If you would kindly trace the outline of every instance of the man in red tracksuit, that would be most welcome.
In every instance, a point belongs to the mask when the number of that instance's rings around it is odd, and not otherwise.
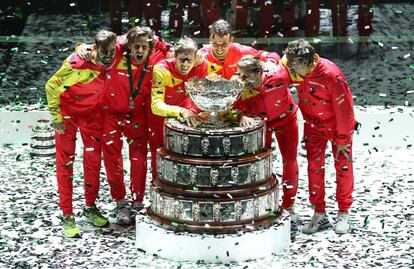
[[[230,79],[237,71],[237,64],[241,57],[245,55],[251,55],[258,56],[263,61],[271,60],[277,63],[280,58],[278,54],[274,52],[259,51],[251,47],[239,44],[233,42],[232,30],[230,24],[223,20],[218,20],[211,25],[210,28],[209,45],[204,45],[199,51],[200,54],[204,56],[207,61],[209,70],[208,69],[209,74],[215,73],[226,79]]]
[[[347,233],[350,229],[349,216],[348,211],[353,201],[352,196],[354,181],[352,158],[352,136],[357,123],[354,116],[352,95],[345,78],[340,69],[331,61],[321,58],[314,52],[314,48],[305,40],[297,40],[288,45],[281,63],[288,67],[293,81],[298,83],[299,106],[305,120],[304,131],[304,139],[307,152],[310,202],[315,208],[315,212],[310,223],[303,228],[303,232],[308,234],[313,233],[330,226],[325,210],[325,168],[325,150],[329,140],[332,144],[336,173],[336,198],[339,209],[335,232],[339,234]]]
[[[150,97],[152,73],[153,66],[159,61],[166,58],[168,51],[168,46],[158,38],[155,39],[152,30],[148,27],[135,26],[127,32],[126,52],[121,58],[118,64],[109,73],[110,77],[107,88],[101,102],[103,121],[103,144],[104,162],[112,197],[117,203],[117,224],[127,225],[131,223],[131,215],[130,204],[125,200],[126,193],[124,178],[122,150],[123,143],[121,139],[124,135],[129,146],[129,158],[131,165],[130,175],[131,181],[132,207],[137,211],[142,210],[147,170],[147,143],[149,136],[155,136],[149,133],[148,126],[154,126],[154,121],[163,122],[150,112]],[[155,150],[154,143],[150,143],[152,159],[155,166]]]
[[[186,91],[184,83],[193,77],[204,78],[208,73],[207,63],[204,61],[195,66],[197,50],[197,45],[192,39],[184,37],[179,41],[175,47],[175,57],[172,59],[165,60],[155,65],[153,72],[152,91],[151,89],[152,99],[151,107],[154,114],[164,117],[183,117],[189,125],[195,126],[198,121],[196,115],[201,111],[190,99]],[[163,134],[162,124],[154,131],[160,139],[159,143],[162,144],[162,132]]]
[[[297,154],[298,138],[297,107],[288,88],[290,81],[289,73],[284,66],[275,64],[269,61],[263,64],[258,58],[251,55],[247,55],[242,57],[237,66],[240,79],[245,84],[242,94],[232,108],[241,111],[240,125],[245,126],[251,125],[255,120],[248,115],[259,116],[266,120],[266,146],[271,148],[271,143],[273,132],[275,134],[282,157],[283,165],[283,174],[282,178],[283,194],[283,198],[282,207],[291,213],[292,221],[295,222],[295,217],[293,207],[298,187],[298,173]]]
[[[73,165],[75,156],[76,134],[79,128],[84,148],[83,159],[85,190],[85,208],[83,212],[84,217],[95,226],[104,226],[108,224],[108,220],[101,215],[95,204],[99,189],[99,178],[101,163],[101,144],[102,130],[100,114],[98,112],[98,106],[99,100],[103,93],[107,79],[108,72],[116,63],[114,58],[120,53],[120,48],[116,46],[116,37],[114,33],[103,30],[97,33],[95,37],[96,48],[92,54],[92,61],[86,61],[80,58],[77,53],[70,55],[64,62],[61,68],[50,78],[45,86],[49,108],[56,132],[55,138],[56,142],[56,168],[59,196],[59,205],[63,212],[63,233],[69,237],[80,237],[80,230],[76,225],[73,215],[72,201],[73,183]]]

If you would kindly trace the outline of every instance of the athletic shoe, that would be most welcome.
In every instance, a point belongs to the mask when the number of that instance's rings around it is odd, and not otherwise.
[[[97,227],[102,227],[108,225],[109,223],[108,219],[106,218],[100,213],[95,204],[89,207],[85,206],[85,207],[82,214],[85,220],[93,225]]]
[[[328,228],[332,226],[331,225],[326,214],[327,213],[321,213],[315,212],[311,220],[308,224],[303,227],[302,232],[306,234],[312,234],[317,232]]]
[[[62,221],[63,227],[63,233],[66,237],[71,238],[79,238],[80,236],[80,229],[76,224],[74,217],[72,215],[70,216],[63,217]]]

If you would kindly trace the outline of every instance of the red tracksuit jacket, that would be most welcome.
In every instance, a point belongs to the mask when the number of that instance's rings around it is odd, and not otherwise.
[[[332,62],[316,55],[318,62],[316,66],[305,78],[292,77],[294,82],[299,82],[298,90],[299,100],[299,106],[306,122],[315,124],[319,128],[333,129],[335,137],[334,142],[338,144],[346,144],[351,142],[353,133],[356,123],[354,116],[353,103],[352,95],[347,83],[345,77],[337,66]]]
[[[289,73],[284,66],[275,64],[272,62],[267,62],[264,66],[264,77],[261,88],[253,90],[244,90],[242,94],[235,104],[233,108],[238,110],[244,114],[251,114],[260,116],[266,120],[268,128],[273,128],[275,124],[279,123],[284,120],[291,120],[293,116],[295,116],[298,109],[294,102],[291,94],[288,88],[290,80]]]
[[[104,96],[102,97],[101,104],[103,110],[108,110],[111,112],[126,113],[142,109],[144,104],[149,103],[150,106],[151,89],[152,71],[155,64],[167,57],[168,51],[168,47],[166,43],[156,38],[154,41],[156,46],[151,50],[147,67],[144,71],[145,63],[137,64],[132,60],[131,64],[134,90],[135,90],[139,82],[142,72],[146,72],[143,79],[142,83],[137,95],[134,99],[134,110],[129,106],[130,94],[130,86],[128,69],[127,64],[127,58],[121,54],[121,59],[119,59],[116,66],[109,72],[110,78]]]
[[[186,92],[184,82],[185,82],[194,77],[204,78],[208,74],[206,61],[194,67],[189,73],[190,74],[184,76],[178,73],[175,67],[176,59],[170,59],[168,60],[164,60],[155,65],[153,74],[152,89],[152,105],[151,107],[154,114],[165,117],[178,117],[179,113],[179,107],[183,107],[191,110],[197,114],[201,111],[191,100]]]
[[[273,52],[259,51],[249,46],[242,45],[237,43],[232,43],[228,53],[225,58],[224,62],[221,61],[215,58],[211,50],[211,45],[203,45],[205,46],[198,51],[206,58],[208,65],[208,74],[215,73],[226,79],[230,79],[237,71],[237,63],[243,56],[248,55],[252,55],[260,57],[261,61],[266,61],[270,60],[276,63],[279,61],[280,57],[277,53]]]

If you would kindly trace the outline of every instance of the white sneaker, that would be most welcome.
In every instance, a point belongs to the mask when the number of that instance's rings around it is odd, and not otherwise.
[[[124,199],[122,199],[117,202],[116,215],[116,220],[117,224],[122,225],[127,225],[131,224],[131,211],[129,203]]]
[[[295,212],[294,209],[294,205],[291,206],[285,209],[290,215],[292,225],[293,224],[297,224],[298,222],[298,216]]]
[[[302,232],[306,234],[312,234],[317,232],[321,230],[327,229],[327,228],[331,227],[331,225],[327,216],[326,213],[319,213],[315,212],[311,220],[308,224],[303,227]]]
[[[338,234],[345,234],[349,232],[350,230],[350,225],[349,214],[346,212],[342,212],[338,211],[337,220],[337,222],[335,228],[335,232]]]

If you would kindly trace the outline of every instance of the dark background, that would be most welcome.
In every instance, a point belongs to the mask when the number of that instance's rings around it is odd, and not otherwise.
[[[39,105],[44,109],[45,99],[44,86],[46,82],[60,66],[63,60],[73,51],[75,42],[92,42],[94,34],[101,28],[111,29],[107,5],[109,1],[99,0],[67,1],[63,0],[38,0],[31,1],[1,0],[0,8],[0,104],[4,109],[19,110],[22,105]],[[372,26],[374,30],[371,36],[359,39],[357,27],[358,15],[358,0],[349,2],[347,24],[348,36],[333,37],[329,1],[321,1],[320,10],[320,29],[318,39],[322,41],[315,43],[315,47],[321,56],[332,60],[340,66],[347,77],[355,98],[355,105],[401,105],[412,106],[414,99],[414,52],[413,48],[414,10],[414,1],[374,1]],[[284,47],[290,39],[284,39],[277,35],[281,28],[279,12],[281,1],[274,1],[274,27],[266,40],[257,34],[257,7],[253,5],[249,6],[249,12],[252,22],[246,31],[246,35],[235,40],[241,43],[253,44],[257,47],[282,53]],[[295,26],[299,26],[295,37],[304,36],[306,9],[296,8],[297,17]],[[164,1],[162,14],[163,28],[162,36],[168,40],[175,40],[168,36],[168,15],[170,2]],[[233,16],[229,1],[221,1],[222,9],[221,15]],[[126,32],[129,26],[126,9],[124,6],[123,15],[122,31]],[[206,35],[202,33],[197,37],[200,44],[204,43]],[[191,35],[185,24],[183,34]]]

